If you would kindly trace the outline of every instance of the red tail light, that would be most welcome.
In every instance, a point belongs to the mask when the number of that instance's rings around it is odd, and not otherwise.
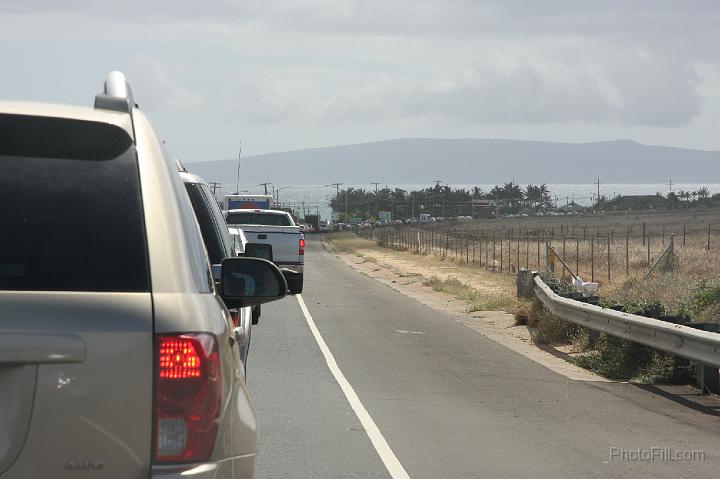
[[[208,459],[214,447],[220,409],[221,383],[217,345],[215,337],[209,334],[193,334],[165,335],[156,337],[157,367],[155,398],[155,432],[154,455],[156,463],[183,462],[201,462]]]
[[[304,255],[305,249],[305,239],[303,238],[302,237],[299,241],[299,255]]]

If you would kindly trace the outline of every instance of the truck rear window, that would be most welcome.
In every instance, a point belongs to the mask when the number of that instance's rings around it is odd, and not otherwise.
[[[20,115],[0,114],[0,290],[51,291],[149,291],[148,260],[136,153],[130,137],[121,128],[108,124],[77,120]]]
[[[287,215],[283,214],[261,213],[239,212],[228,213],[226,220],[227,225],[236,224],[248,224],[257,225],[280,226],[293,226]]]

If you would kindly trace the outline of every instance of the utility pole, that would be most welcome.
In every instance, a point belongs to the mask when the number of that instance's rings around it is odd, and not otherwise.
[[[349,188],[345,190],[345,223],[349,225],[348,206]]]
[[[669,184],[669,193],[673,193],[672,186],[673,184],[672,179],[670,179]]]
[[[411,193],[411,201],[412,205],[411,212],[411,218],[415,219],[415,207],[414,198],[414,194],[411,190],[410,195]]]
[[[445,194],[443,190],[442,197],[442,216],[444,220],[445,214]],[[439,187],[440,184],[443,183],[443,180],[434,180],[434,181],[436,184],[436,188]]]
[[[336,182],[338,183],[326,184],[325,187],[329,187],[334,186],[336,187],[336,192],[335,203],[336,205],[339,200],[339,186],[340,186],[344,184],[340,182]],[[333,215],[335,211],[335,210],[334,206],[333,209]]]
[[[375,186],[375,190],[376,208],[375,207],[376,216],[380,215],[379,214],[378,192],[378,185],[381,183],[375,182],[370,183]]]
[[[267,183],[262,183],[258,185],[265,187],[264,188],[264,194],[266,195],[268,194],[268,190],[267,186],[272,184],[269,182],[265,182]]]
[[[215,182],[216,181],[212,181],[208,183],[212,188],[213,195],[215,195],[217,191],[218,188],[222,186],[221,183]]]
[[[240,171],[240,162],[242,150],[242,141],[240,141],[240,143],[238,155],[238,160],[237,177],[236,190],[236,194],[240,193],[239,192]]]
[[[596,183],[597,185],[597,196],[596,201],[599,205],[600,199],[600,179],[598,178]]]

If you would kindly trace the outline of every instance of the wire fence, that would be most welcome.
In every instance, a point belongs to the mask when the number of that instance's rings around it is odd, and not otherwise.
[[[720,248],[720,241],[711,224],[701,235],[696,231],[689,235],[686,228],[679,238],[673,233],[655,234],[644,227],[641,235],[634,235],[629,227],[619,235],[616,230],[604,235],[597,230],[588,235],[587,230],[563,231],[558,234],[538,228],[516,234],[512,229],[497,231],[465,231],[418,225],[402,225],[360,230],[359,235],[376,242],[378,246],[428,255],[433,255],[441,259],[483,268],[489,271],[501,273],[513,273],[522,268],[536,270],[546,270],[555,259],[554,255],[561,257],[564,264],[563,271],[596,282],[610,282],[635,274],[646,274],[667,253],[669,246],[673,245],[671,254],[684,253],[695,256],[713,255],[712,250]]]

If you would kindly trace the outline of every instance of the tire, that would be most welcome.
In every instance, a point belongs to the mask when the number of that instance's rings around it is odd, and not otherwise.
[[[288,281],[289,294],[294,295],[302,293],[303,289],[304,278],[304,274],[300,273],[292,276]]]
[[[254,325],[258,324],[261,313],[261,305],[256,305],[256,306],[252,308],[252,319],[251,321],[253,325]]]

